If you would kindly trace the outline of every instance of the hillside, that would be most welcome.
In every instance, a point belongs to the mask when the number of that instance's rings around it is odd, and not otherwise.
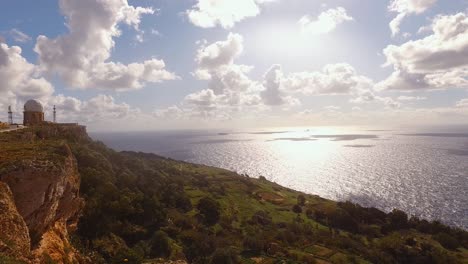
[[[101,143],[92,141],[83,130],[56,126],[46,126],[0,134],[0,263],[172,263],[284,263],[468,263],[468,232],[408,216],[398,209],[388,214],[374,208],[364,208],[349,202],[335,202],[282,187],[263,178],[257,179],[216,168],[176,161],[151,154],[113,151]]]

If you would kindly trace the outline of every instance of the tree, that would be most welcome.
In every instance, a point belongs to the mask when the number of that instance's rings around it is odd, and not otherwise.
[[[292,210],[293,212],[298,214],[302,213],[302,209],[301,206],[300,206],[296,204],[296,205],[293,206]]]
[[[203,217],[203,221],[205,225],[210,226],[214,225],[219,221],[220,215],[220,207],[218,203],[214,200],[213,199],[208,197],[203,197],[198,203],[197,208],[202,216]]]
[[[400,229],[406,228],[408,225],[408,217],[406,213],[400,210],[396,209],[394,209],[389,215],[391,228],[395,230]]]
[[[300,194],[299,196],[298,194],[297,200],[297,204],[301,206],[304,206],[306,201],[306,199],[304,195]]]
[[[167,258],[171,253],[171,249],[168,236],[165,232],[161,231],[157,231],[154,235],[151,240],[151,256],[154,257],[160,257]]]

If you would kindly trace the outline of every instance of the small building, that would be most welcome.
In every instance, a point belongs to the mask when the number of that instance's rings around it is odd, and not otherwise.
[[[44,110],[42,104],[36,100],[29,100],[25,103],[24,108],[24,115],[23,124],[26,126],[40,125],[44,123]]]

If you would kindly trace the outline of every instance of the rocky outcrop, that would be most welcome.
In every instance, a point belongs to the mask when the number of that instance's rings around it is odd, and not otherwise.
[[[79,190],[80,180],[75,159],[68,147],[64,146],[66,155],[63,164],[59,164],[49,161],[44,161],[36,162],[32,160],[25,160],[16,170],[0,176],[0,180],[8,184],[14,195],[16,207],[26,222],[31,234],[33,245],[37,243],[40,235],[56,222],[61,220],[65,220],[69,226],[76,226],[77,217],[83,205],[83,201],[79,196]]]
[[[22,217],[17,210],[11,190],[5,183],[0,182],[0,252],[13,257],[20,258],[30,256],[30,241],[29,232],[26,224]]]
[[[32,263],[44,263],[47,259],[62,263],[79,263],[76,252],[70,244],[68,238],[68,233],[76,229],[78,219],[84,204],[83,199],[79,197],[80,176],[78,172],[76,160],[67,145],[62,145],[61,155],[55,160],[27,159],[23,160],[12,169],[0,176],[0,181],[8,185],[14,198],[14,204],[10,205],[15,208],[21,217],[16,217],[19,224],[22,220],[27,226],[31,243],[23,239],[20,252],[25,255],[29,254],[29,245],[31,245],[33,259]],[[15,215],[1,211],[0,216],[5,217]],[[21,225],[14,227],[19,229]]]
[[[43,234],[38,246],[32,252],[34,262],[38,263],[42,263],[50,259],[58,263],[88,263],[71,244],[69,240],[67,224],[63,221],[58,221]]]

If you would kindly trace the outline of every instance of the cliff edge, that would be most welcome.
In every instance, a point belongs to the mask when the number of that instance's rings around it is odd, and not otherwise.
[[[66,142],[62,140],[53,138],[60,128],[55,125],[48,128],[41,128],[40,132],[32,130],[16,131],[2,137],[0,155],[0,178],[1,206],[6,209],[0,211],[0,235],[8,242],[9,247],[0,247],[0,253],[12,257],[18,258],[29,263],[45,263],[51,261],[59,263],[75,263],[80,262],[77,252],[69,242],[69,232],[76,229],[79,216],[84,206],[84,201],[79,195],[80,179],[76,160]],[[72,128],[65,128],[69,132]]]

